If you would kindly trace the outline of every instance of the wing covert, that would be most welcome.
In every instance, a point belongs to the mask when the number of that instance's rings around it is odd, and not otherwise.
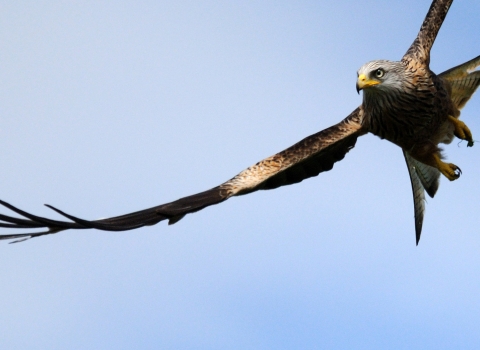
[[[346,118],[339,123],[310,136],[279,153],[265,159],[246,169],[227,182],[220,186],[227,189],[233,195],[240,195],[250,193],[254,191],[271,189],[300,182],[312,176],[316,176],[321,172],[331,170],[334,163],[344,158],[346,154],[355,144],[358,137],[366,133],[362,128],[363,111],[359,107]]]

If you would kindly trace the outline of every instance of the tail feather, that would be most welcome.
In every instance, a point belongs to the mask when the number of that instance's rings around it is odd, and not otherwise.
[[[435,168],[417,161],[410,157],[409,161],[413,164],[415,171],[428,195],[432,198],[434,197],[439,187],[440,178],[441,174],[439,170]]]
[[[416,245],[418,245],[421,235],[422,230],[425,211],[425,185],[429,186],[424,176],[422,176],[422,172],[418,170],[418,165],[422,164],[410,156],[407,152],[403,151],[410,177],[414,204],[415,233],[416,235]],[[438,179],[436,185],[435,192],[438,187]],[[429,194],[432,198],[435,193]]]

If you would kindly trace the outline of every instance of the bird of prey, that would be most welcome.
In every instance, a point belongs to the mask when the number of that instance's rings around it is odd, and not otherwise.
[[[48,205],[52,209],[72,221],[60,221],[34,215],[19,209],[4,201],[0,203],[24,218],[0,214],[0,227],[31,230],[44,229],[43,231],[1,235],[0,239],[16,239],[16,242],[69,229],[94,229],[110,231],[131,230],[168,220],[168,224],[174,224],[188,214],[222,202],[232,197],[246,194],[259,190],[267,190],[300,182],[321,172],[331,170],[335,162],[340,161],[354,147],[358,137],[370,133],[392,142],[402,149],[406,162],[413,190],[416,238],[417,245],[420,239],[425,208],[425,191],[432,198],[437,191],[441,174],[451,181],[458,179],[461,173],[460,167],[444,162],[439,143],[449,144],[455,137],[467,141],[467,146],[473,146],[472,134],[464,122],[459,120],[460,112],[480,84],[480,71],[474,71],[480,64],[480,56],[437,75],[429,69],[431,48],[453,0],[433,0],[417,36],[400,61],[375,60],[367,63],[358,70],[356,86],[358,91],[363,90],[363,100],[361,105],[339,123],[306,138],[281,152],[258,162],[222,184],[206,191],[147,209],[119,216],[91,221],[81,219]]]

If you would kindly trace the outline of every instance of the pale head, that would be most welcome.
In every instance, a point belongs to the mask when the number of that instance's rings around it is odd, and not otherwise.
[[[364,89],[364,93],[386,92],[394,90],[401,90],[404,82],[405,82],[405,66],[403,63],[399,62],[384,60],[374,60],[376,61],[371,61],[363,65],[357,72],[357,92]]]

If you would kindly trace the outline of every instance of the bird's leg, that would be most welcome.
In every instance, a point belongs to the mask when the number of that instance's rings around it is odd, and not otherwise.
[[[441,173],[451,181],[458,179],[462,173],[460,168],[454,164],[450,163],[446,163],[442,161],[440,150],[436,146],[431,143],[426,143],[422,144],[418,144],[407,152],[417,160],[425,164],[438,169]]]
[[[452,116],[447,116],[450,121],[454,126],[454,134],[457,138],[468,141],[467,147],[471,147],[475,144],[474,143],[470,129],[467,127],[465,123],[456,118]]]
[[[441,173],[451,181],[458,179],[462,173],[460,168],[454,164],[450,163],[446,163],[441,160],[440,155],[439,153],[434,153],[432,154],[434,165]]]

